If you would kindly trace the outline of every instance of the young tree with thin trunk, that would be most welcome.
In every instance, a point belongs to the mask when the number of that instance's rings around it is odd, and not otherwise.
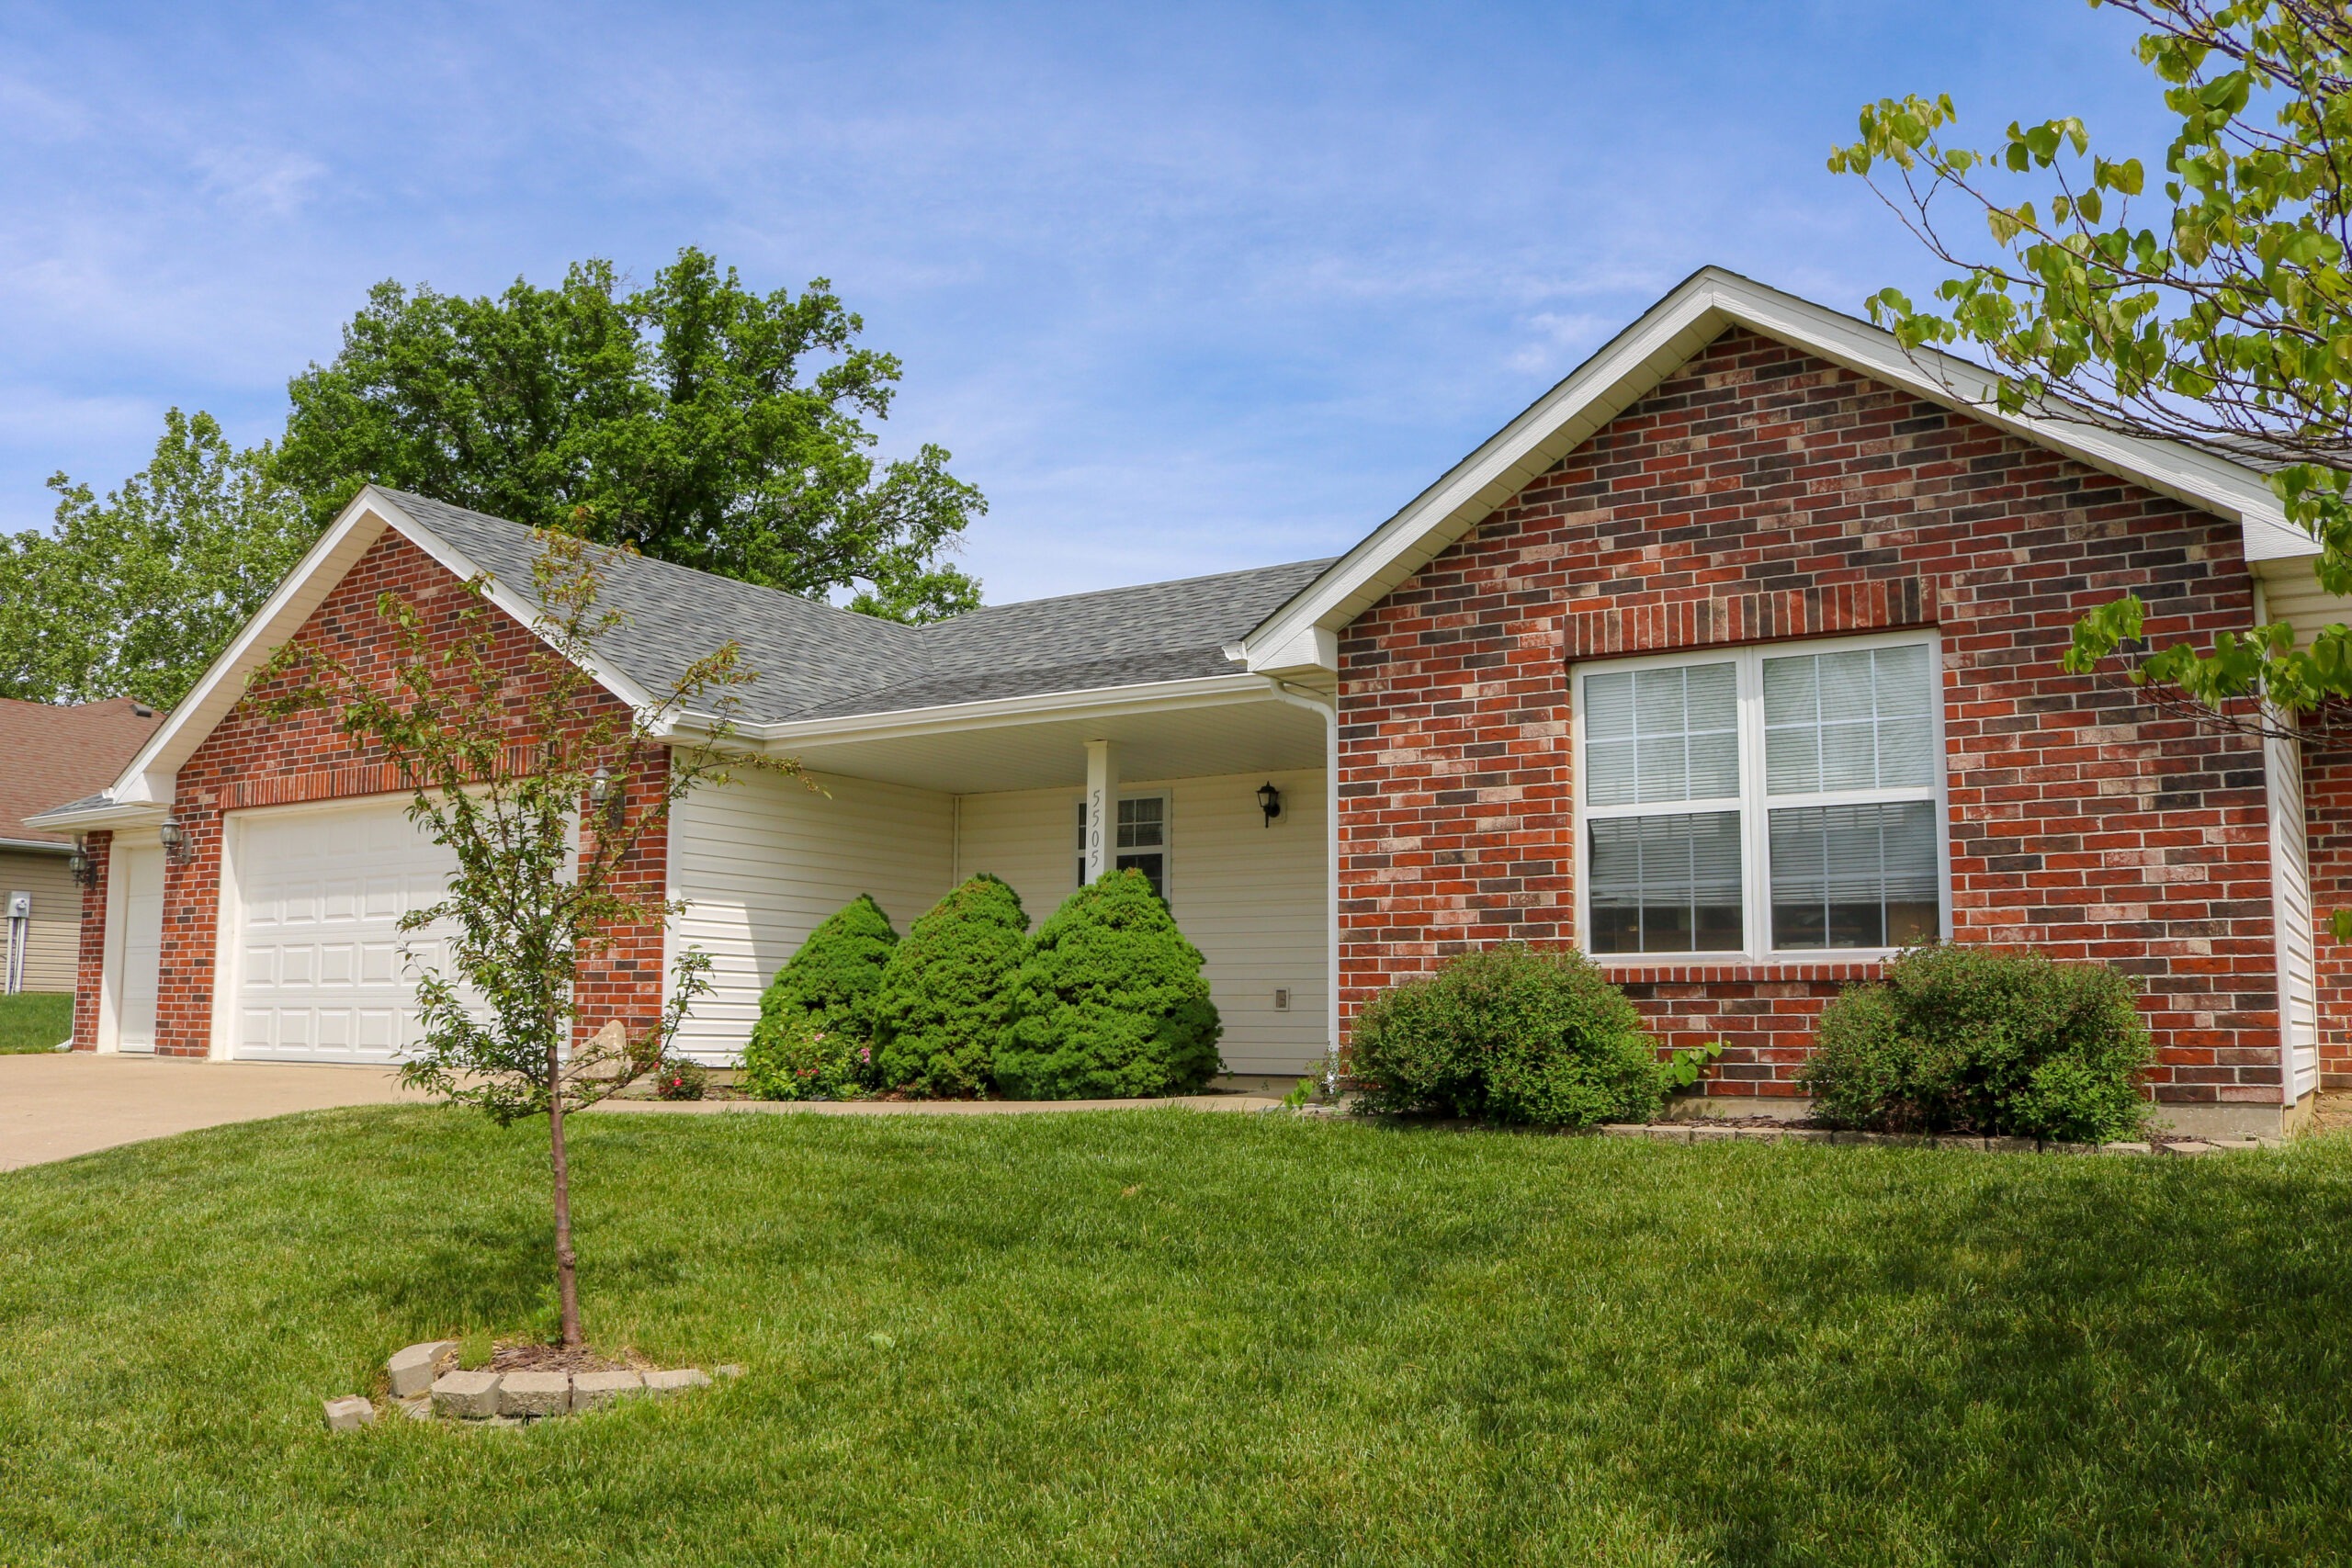
[[[481,1109],[502,1125],[544,1115],[548,1126],[556,1268],[563,1345],[583,1344],[572,1235],[565,1119],[658,1067],[695,998],[707,990],[707,956],[691,948],[677,955],[662,1014],[649,1024],[582,1016],[581,970],[629,933],[660,929],[684,907],[638,880],[636,853],[690,791],[728,783],[735,767],[797,773],[793,764],[734,753],[726,746],[741,687],[752,679],[731,641],[690,666],[647,707],[631,709],[607,695],[591,675],[595,644],[622,620],[597,602],[614,550],[550,532],[534,566],[537,643],[518,661],[485,579],[469,581],[453,628],[393,592],[377,602],[395,650],[389,671],[369,673],[322,649],[297,642],[280,647],[254,686],[271,717],[325,709],[352,741],[392,765],[412,795],[408,816],[457,862],[444,898],[403,916],[424,1036],[401,1066],[402,1082]],[[666,721],[689,711],[716,719],[687,739],[668,731]]]

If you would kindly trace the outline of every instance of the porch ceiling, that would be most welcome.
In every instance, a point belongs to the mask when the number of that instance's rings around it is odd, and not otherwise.
[[[1283,701],[1263,699],[1157,711],[1036,716],[978,727],[900,735],[779,738],[769,748],[777,755],[796,758],[811,770],[961,795],[1085,784],[1085,741],[1104,739],[1119,743],[1121,778],[1136,782],[1242,773],[1321,768],[1325,761],[1325,723],[1317,715]]]

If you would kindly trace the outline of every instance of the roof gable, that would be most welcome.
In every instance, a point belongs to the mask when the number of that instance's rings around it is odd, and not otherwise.
[[[600,601],[625,619],[597,644],[591,671],[609,692],[642,710],[729,637],[755,674],[736,718],[753,733],[773,725],[1240,674],[1224,649],[1331,564],[1315,561],[998,606],[920,628],[879,619],[793,594],[632,554],[606,565]],[[402,535],[458,578],[486,577],[490,601],[526,627],[537,619],[529,591],[538,544],[528,527],[404,491],[369,485],[352,502],[103,795],[51,810],[42,830],[66,830],[162,814],[173,798],[176,771],[233,708],[269,652],[296,634],[346,573],[388,529]]]
[[[2003,415],[1991,407],[1998,379],[1978,366],[1929,348],[1907,354],[1890,333],[1716,267],[1697,272],[1334,563],[1329,570],[1250,631],[1243,645],[1250,671],[1275,676],[1326,676],[1336,668],[1337,632],[1407,581],[1521,489],[1652,390],[1727,330],[1737,325],[1977,419],[2242,525],[2249,561],[2317,554],[2317,544],[2286,520],[2261,471],[2196,448],[2052,419]]]

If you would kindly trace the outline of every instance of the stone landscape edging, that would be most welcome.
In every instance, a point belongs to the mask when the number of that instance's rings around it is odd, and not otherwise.
[[[1822,1143],[1833,1145],[1968,1150],[1972,1152],[2188,1156],[2284,1146],[2285,1139],[2252,1135],[2155,1141],[2125,1141],[2094,1144],[2014,1137],[1995,1137],[1951,1134],[1909,1134],[1788,1126],[1711,1126],[1702,1121],[1644,1123],[1611,1123],[1582,1130],[1586,1134],[1639,1138],[1658,1142],[1686,1144],[1728,1141]]]
[[[712,1375],[697,1368],[641,1371],[630,1368],[576,1373],[522,1368],[502,1371],[458,1368],[458,1341],[438,1340],[411,1345],[395,1353],[386,1363],[390,1408],[414,1420],[446,1419],[472,1425],[512,1426],[576,1414],[630,1397],[662,1397],[712,1384]],[[376,1401],[356,1395],[324,1401],[324,1419],[330,1431],[350,1431],[374,1425],[379,1413]],[[719,1378],[742,1376],[741,1365],[724,1364],[716,1369]]]

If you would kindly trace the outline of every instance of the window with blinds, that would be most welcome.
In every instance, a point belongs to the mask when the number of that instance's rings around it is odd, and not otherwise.
[[[1797,649],[1754,649],[1579,671],[1577,684],[1583,931],[1588,950],[1603,954],[1766,953],[1890,949],[1937,936],[1944,923],[1936,660],[1932,640],[1914,637]]]

